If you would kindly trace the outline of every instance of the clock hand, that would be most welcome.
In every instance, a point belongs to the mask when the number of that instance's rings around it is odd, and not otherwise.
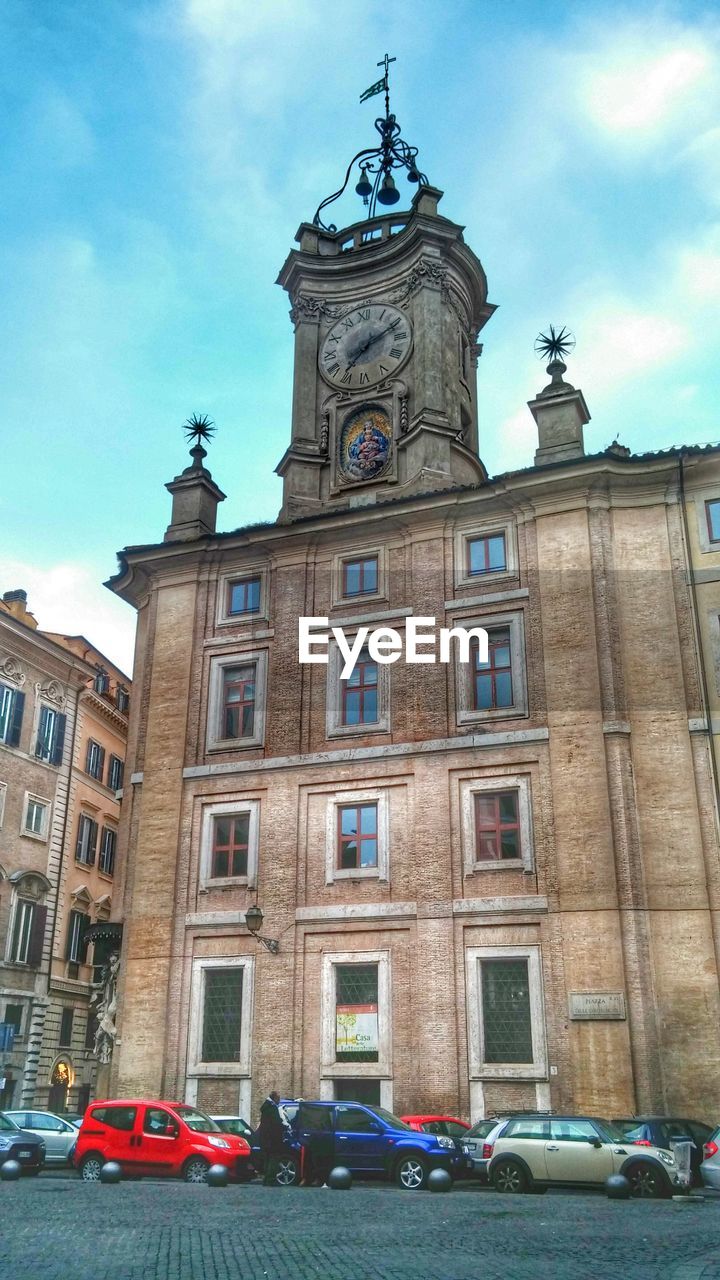
[[[397,321],[394,321],[378,334],[373,336],[357,351],[355,356],[351,362],[347,365],[347,370],[351,369],[356,363],[359,357],[373,345],[392,330]]]

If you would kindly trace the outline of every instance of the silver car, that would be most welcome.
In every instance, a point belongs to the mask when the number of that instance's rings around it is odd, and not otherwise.
[[[484,1119],[476,1122],[463,1136],[461,1140],[463,1152],[471,1158],[473,1169],[473,1174],[483,1182],[488,1183],[487,1169],[493,1154],[494,1141],[507,1122],[507,1117],[500,1119],[496,1118]]]
[[[45,1143],[46,1150],[45,1159],[46,1166],[71,1163],[71,1154],[79,1137],[77,1128],[64,1119],[52,1113],[33,1110],[16,1110],[5,1113],[22,1129],[33,1133]]]
[[[718,1127],[704,1145],[703,1150],[704,1158],[700,1166],[700,1172],[704,1186],[720,1191],[720,1129]]]

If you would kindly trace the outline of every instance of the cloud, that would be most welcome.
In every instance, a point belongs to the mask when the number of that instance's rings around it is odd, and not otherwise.
[[[598,126],[625,139],[634,134],[652,134],[663,130],[696,106],[698,95],[711,85],[717,68],[714,52],[695,37],[682,48],[644,49],[621,34],[619,43],[606,54],[603,65],[586,79],[579,95],[591,120]]]
[[[82,634],[112,661],[129,675],[132,671],[136,615],[132,608],[114,596],[102,586],[97,571],[88,564],[77,561],[63,561],[45,566],[10,558],[3,558],[1,591],[24,588],[28,595],[28,609],[37,619],[40,629],[71,635]]]

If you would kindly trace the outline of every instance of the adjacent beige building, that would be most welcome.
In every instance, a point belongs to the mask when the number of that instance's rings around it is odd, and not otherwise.
[[[163,543],[126,549],[110,587],[138,610],[136,661],[120,834],[123,895],[113,894],[112,917],[125,920],[112,1091],[120,1095],[185,1098],[205,1108],[253,1116],[269,1087],[307,1097],[356,1097],[403,1111],[446,1111],[474,1118],[504,1108],[541,1107],[614,1114],[649,1109],[710,1118],[720,1109],[720,861],[710,716],[718,720],[716,667],[704,665],[697,634],[712,648],[718,617],[687,571],[704,554],[714,583],[713,549],[700,550],[690,508],[720,495],[717,454],[688,450],[633,456],[617,445],[588,457],[582,439],[589,412],[558,359],[548,367],[551,379],[530,406],[538,427],[538,452],[525,470],[488,478],[479,454],[477,335],[492,313],[483,269],[457,226],[438,214],[439,191],[421,186],[409,214],[380,217],[336,233],[304,223],[279,279],[290,295],[296,347],[291,441],[279,466],[285,492],[279,522],[217,534],[214,515],[223,496],[195,448],[191,465],[169,485],[174,509]],[[486,629],[489,646],[447,663],[383,665],[364,647],[348,681],[332,641],[327,664],[298,662],[298,618],[325,618],[352,640],[361,628],[391,627],[406,639],[418,616],[442,626]],[[265,915],[257,941],[245,920],[255,903]]]

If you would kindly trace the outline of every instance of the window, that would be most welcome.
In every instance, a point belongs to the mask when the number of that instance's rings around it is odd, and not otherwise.
[[[534,863],[531,777],[529,773],[464,778],[459,781],[464,870],[466,876],[479,872],[485,873],[512,867],[532,871]]]
[[[9,962],[17,964],[25,964],[31,967],[39,967],[41,960],[47,909],[34,902],[19,898],[16,903]]]
[[[520,1079],[545,1080],[548,1076],[546,1050],[541,955],[540,946],[501,946],[491,947],[470,947],[466,949],[469,1041],[468,1045],[469,1071],[471,1081]]]
[[[124,1132],[130,1132],[134,1129],[137,1111],[136,1106],[116,1105],[92,1108],[91,1117],[93,1122],[100,1123]]]
[[[370,594],[376,594],[378,590],[378,556],[374,555],[360,559],[346,560],[342,562],[342,596],[351,597]]]
[[[599,1134],[592,1121],[579,1119],[552,1119],[550,1123],[551,1129],[551,1137],[553,1141],[575,1142],[581,1142],[586,1144],[591,1140],[599,1138]]]
[[[108,673],[101,669],[99,669],[93,683],[94,691],[101,695],[107,695],[110,690],[110,679]]]
[[[19,746],[22,723],[25,697],[24,693],[14,689],[3,683],[0,683],[0,742],[10,746]]]
[[[378,1062],[378,964],[339,964],[335,967],[336,989],[336,1050],[335,1057],[337,1062]]]
[[[519,814],[518,809],[518,793],[514,791],[475,793],[476,847],[476,860],[481,861],[494,861],[508,859],[519,859],[521,855]]]
[[[360,655],[352,672],[346,681],[341,679],[341,721],[343,725],[375,724],[378,720],[378,664],[371,660],[368,650],[363,650]]]
[[[116,791],[121,789],[123,785],[124,767],[124,761],[112,753],[109,760],[108,775],[108,786],[111,790]]]
[[[228,800],[220,804],[203,806],[202,813],[200,868],[200,884],[211,884],[217,880],[237,879],[253,886],[256,876],[259,835],[259,800]]]
[[[530,1139],[548,1140],[550,1135],[550,1123],[546,1120],[523,1117],[510,1121],[502,1133],[502,1137],[511,1137]]]
[[[475,642],[472,646],[473,688],[473,705],[475,710],[490,710],[500,708],[509,708],[513,706],[513,690],[510,629],[504,627],[488,631],[488,662],[480,662],[480,648]]]
[[[240,967],[227,968],[206,968],[204,976],[201,1059],[208,1063],[231,1062],[239,1059],[241,1042],[243,971]]]
[[[468,538],[466,543],[467,551],[467,574],[472,576],[501,571],[507,569],[506,541],[504,532]]]
[[[12,1004],[8,1003],[5,1007],[3,1022],[7,1025],[11,1025],[14,1029],[15,1033],[15,1038],[19,1039],[21,1035],[23,1008],[22,1004]]]
[[[255,613],[260,612],[261,594],[261,576],[256,576],[243,578],[227,582],[227,616],[235,616],[240,614]]]
[[[525,673],[524,632],[524,616],[521,610],[462,619],[462,627],[483,627],[488,635],[488,660],[482,663],[479,644],[471,641],[469,663],[455,662],[455,672],[458,725],[463,725],[527,715],[527,697]]]
[[[85,963],[87,947],[84,939],[84,935],[89,922],[88,916],[82,912],[71,910],[69,914],[68,933],[66,947],[66,958],[71,964],[78,965]]]
[[[338,834],[337,865],[339,870],[346,870],[358,868],[378,868],[378,818],[377,803],[355,806],[339,806],[338,811]]]
[[[86,1050],[94,1050],[96,1034],[99,1022],[97,1014],[94,1010],[89,1010],[88,1012],[85,1030],[84,1046]]]
[[[171,1114],[163,1109],[155,1107],[146,1107],[143,1125],[143,1132],[156,1137],[165,1137],[174,1138],[178,1136],[179,1128],[177,1121]]]
[[[720,542],[720,499],[714,499],[705,501],[705,507],[709,541],[712,543]]]
[[[91,739],[87,743],[85,770],[87,774],[97,780],[102,782],[104,770],[105,750],[100,744]]]
[[[115,854],[116,850],[117,834],[113,828],[107,827],[103,827],[101,834],[99,859],[98,866],[100,871],[107,876],[112,876],[114,872]]]
[[[483,1025],[483,1037],[486,1063],[527,1063],[533,1060],[529,993],[528,964],[527,959],[513,958],[481,961]]]
[[[129,692],[124,686],[118,685],[115,692],[115,698],[117,709],[123,713],[127,713],[129,709]]]
[[[240,814],[214,817],[213,822],[211,871],[211,878],[247,877],[248,871],[248,857],[250,834],[250,812],[245,812]]]
[[[88,814],[80,814],[75,852],[75,860],[84,865],[93,866],[95,862],[98,831],[98,824]]]
[[[248,747],[262,745],[264,733],[264,703],[267,663],[267,650],[231,655],[210,659],[210,672],[208,723],[208,749],[230,750],[239,746]]]
[[[61,764],[64,744],[66,717],[47,705],[41,705],[35,753],[36,757],[54,765]]]
[[[47,837],[49,809],[49,803],[44,799],[28,794],[26,796],[22,832],[26,835],[31,835],[43,840]]]
[[[73,1007],[67,1007],[62,1010],[60,1027],[59,1042],[59,1047],[64,1048],[71,1047],[74,1011]]]

